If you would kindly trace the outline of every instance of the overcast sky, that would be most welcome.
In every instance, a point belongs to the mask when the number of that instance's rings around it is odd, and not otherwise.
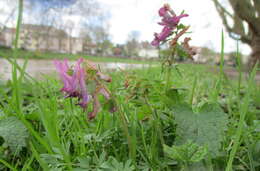
[[[113,41],[120,43],[124,42],[127,38],[128,34],[131,30],[137,30],[141,32],[141,40],[147,40],[152,41],[154,32],[158,32],[162,29],[157,23],[160,19],[158,15],[158,9],[165,3],[169,3],[178,15],[184,9],[190,16],[182,20],[183,24],[191,25],[191,30],[193,33],[191,34],[192,40],[191,44],[197,46],[206,46],[214,49],[215,50],[219,51],[221,46],[221,32],[223,28],[221,20],[211,0],[98,0],[109,8],[111,12],[110,25],[110,32],[112,35]],[[226,51],[231,51],[236,50],[236,41],[229,38],[227,33],[225,33],[225,47]],[[245,45],[241,45],[241,51],[245,53],[249,53],[250,51],[249,47]]]
[[[158,15],[158,9],[165,3],[169,3],[178,15],[183,9],[190,16],[183,19],[182,22],[187,25],[191,25],[192,34],[190,35],[192,38],[191,44],[195,46],[206,46],[215,50],[220,51],[221,33],[223,28],[222,23],[211,0],[98,0],[103,7],[110,12],[109,22],[109,33],[111,34],[111,38],[114,43],[123,43],[128,39],[128,34],[132,31],[140,31],[140,40],[145,40],[152,41],[154,32],[160,32],[161,28],[157,23],[160,19]],[[227,33],[225,31],[225,51],[232,51],[236,50],[236,42],[229,38]],[[74,16],[67,17],[63,17],[72,21],[76,26],[80,21],[80,17]],[[250,51],[249,47],[241,44],[239,49],[244,53],[249,53]],[[24,21],[28,22],[32,21],[33,16],[29,14],[24,14]],[[0,6],[7,6],[7,0],[0,0]],[[3,21],[7,17],[3,17],[3,14],[0,14],[0,20]],[[4,11],[7,13],[11,11],[6,7]],[[73,35],[77,35],[78,31],[75,31]]]

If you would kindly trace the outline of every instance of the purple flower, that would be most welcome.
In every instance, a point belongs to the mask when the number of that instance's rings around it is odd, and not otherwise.
[[[158,12],[160,14],[158,15],[162,17],[165,16],[168,12],[168,8],[165,4],[164,6],[160,8]]]
[[[80,58],[76,63],[74,69],[69,68],[68,61],[67,59],[64,59],[64,62],[55,60],[54,63],[62,81],[63,81],[64,87],[60,90],[66,94],[66,97],[76,97],[80,100],[79,104],[82,108],[86,109],[87,105],[89,101],[89,93],[88,95],[85,79],[85,71],[81,66],[82,61],[83,63],[83,58]]]
[[[90,120],[96,117],[97,114],[101,108],[101,104],[99,100],[99,95],[103,95],[107,101],[112,101],[110,92],[103,83],[112,81],[110,77],[104,74],[98,70],[95,64],[91,62],[86,60],[84,61],[81,57],[76,63],[74,67],[70,68],[68,64],[68,60],[60,61],[55,60],[54,63],[62,81],[64,85],[61,91],[67,95],[64,97],[75,97],[79,100],[78,104],[86,111],[88,105],[92,103],[93,106],[92,111],[88,112],[88,119]],[[87,83],[92,85],[88,92],[87,90]],[[113,105],[113,110],[110,111],[113,112],[117,109]],[[82,64],[84,67],[83,69]],[[86,76],[87,73],[87,78]]]
[[[175,29],[179,22],[181,18],[186,17],[188,17],[188,14],[182,14],[178,16],[168,17],[163,17],[161,22],[157,23],[163,26],[167,26],[173,29]]]
[[[153,41],[152,40],[152,45],[155,46],[159,46],[160,42],[163,41],[171,34],[172,30],[170,27],[166,26],[165,26],[162,31],[162,32],[158,34],[159,33],[155,33],[154,35],[155,37]]]
[[[166,38],[170,36],[172,31],[176,28],[181,18],[189,16],[186,14],[182,14],[178,16],[176,16],[175,12],[172,10],[168,4],[166,4],[161,8],[159,10],[159,16],[163,18],[162,19],[161,22],[157,23],[165,27],[163,29],[161,32],[162,33],[155,33],[154,35],[155,37],[154,40],[150,43],[154,46],[159,46],[161,42],[166,40]]]

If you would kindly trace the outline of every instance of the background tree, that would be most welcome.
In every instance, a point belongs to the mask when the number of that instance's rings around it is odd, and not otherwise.
[[[229,12],[226,7],[222,4],[228,1],[214,0],[212,0],[221,18],[226,29],[229,33],[230,37],[237,40],[241,40],[244,43],[248,44],[251,48],[252,52],[249,61],[249,67],[252,67],[258,60],[260,63],[260,0],[228,0],[229,3],[232,8],[232,12]]]
[[[17,1],[11,0],[0,0],[0,35],[1,33],[6,27],[7,23],[8,23],[13,19],[14,19],[16,12],[15,14],[17,7]],[[6,2],[8,5],[7,7],[1,4],[5,4]]]
[[[141,32],[137,31],[133,30],[135,31],[131,31],[128,36],[128,39],[126,43],[126,50],[127,56],[131,57],[135,57],[138,56],[139,41],[140,33]]]
[[[93,42],[97,47],[97,51],[98,55],[104,56],[102,55],[107,55],[110,53],[108,52],[112,47],[113,45],[110,40],[110,36],[107,29],[103,26],[92,26],[90,30],[91,30],[90,32]]]

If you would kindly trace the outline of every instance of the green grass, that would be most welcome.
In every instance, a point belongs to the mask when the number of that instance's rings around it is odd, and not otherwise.
[[[71,60],[75,60],[79,58],[80,57],[96,62],[111,62],[130,63],[142,64],[153,63],[157,63],[157,61],[146,59],[141,58],[139,59],[135,59],[120,57],[106,57],[94,56],[90,56],[83,54],[67,54],[48,52],[30,51],[19,49],[17,51],[17,58],[19,58],[26,59],[24,58],[33,59],[44,59],[48,60],[57,59],[62,59],[67,58]],[[0,57],[7,58],[13,58],[14,56],[12,49],[2,47],[1,49],[0,47]]]
[[[113,80],[109,87],[117,101],[117,112],[110,114],[106,108],[102,108],[97,117],[92,121],[87,121],[85,112],[70,99],[64,99],[59,90],[62,86],[58,80],[50,77],[43,81],[33,81],[25,76],[26,82],[19,82],[18,91],[13,88],[15,82],[3,83],[0,89],[1,120],[13,129],[6,129],[11,136],[3,137],[1,130],[5,128],[0,122],[0,133],[3,138],[1,141],[0,160],[1,171],[10,168],[18,170],[60,170],[107,170],[123,169],[146,170],[167,170],[194,169],[207,170],[211,167],[215,170],[223,170],[228,162],[229,155],[233,142],[237,139],[235,135],[239,117],[247,113],[243,123],[246,127],[243,132],[236,150],[235,157],[232,163],[233,168],[244,168],[241,170],[259,170],[259,142],[260,134],[257,130],[260,118],[259,105],[259,89],[251,79],[249,83],[245,81],[241,82],[239,98],[237,91],[238,85],[236,80],[223,80],[219,83],[219,76],[207,71],[208,67],[201,65],[181,64],[178,71],[173,68],[170,80],[171,91],[163,91],[166,84],[160,67],[128,71],[129,87],[125,89],[126,74],[121,72],[110,72]],[[193,110],[198,112],[201,108],[209,103],[219,106],[228,118],[225,133],[220,138],[221,145],[218,149],[218,156],[202,155],[196,154],[199,161],[195,162],[184,158],[180,159],[163,152],[163,145],[165,144],[172,148],[188,148],[178,146],[179,128],[183,125],[175,120],[176,111],[181,103],[191,104]],[[9,143],[12,140],[16,144],[17,139],[26,141],[26,145],[21,145],[21,150],[13,151]],[[26,133],[16,133],[13,131],[21,129],[21,125],[27,129]],[[8,125],[8,120],[13,119],[14,126]],[[195,142],[200,146],[204,148],[203,143]],[[211,131],[207,130],[210,137]],[[241,101],[245,102],[240,105]]]
[[[8,59],[12,64],[12,80],[0,83],[0,170],[27,170],[31,171],[38,170],[71,170],[75,171],[88,170],[121,171],[144,170],[164,171],[175,170],[187,171],[194,170],[204,171],[213,170],[250,170],[254,171],[260,170],[260,90],[255,81],[256,67],[252,71],[248,80],[242,80],[241,65],[238,66],[239,80],[230,80],[225,75],[223,65],[224,43],[222,33],[222,58],[219,75],[209,72],[209,68],[202,65],[182,64],[169,68],[151,67],[121,72],[115,72],[109,73],[113,81],[107,85],[112,94],[116,110],[112,115],[109,111],[110,103],[106,104],[104,98],[100,97],[102,106],[101,110],[95,119],[91,121],[86,119],[87,112],[91,110],[91,105],[85,112],[76,104],[78,99],[65,98],[60,91],[61,83],[55,78],[48,76],[45,80],[37,81],[24,72],[27,64],[27,59],[21,68],[16,63],[16,58],[23,57],[30,58],[29,52],[25,52],[17,50],[17,41],[19,37],[19,28],[17,31],[14,53],[3,57],[15,57]],[[17,28],[20,26],[22,13],[23,0],[19,0],[19,8]],[[54,55],[46,54],[52,59]],[[90,90],[91,85],[87,85]]]

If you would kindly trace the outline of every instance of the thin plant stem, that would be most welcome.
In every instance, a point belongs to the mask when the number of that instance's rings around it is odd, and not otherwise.
[[[195,76],[192,87],[192,90],[190,100],[190,104],[192,107],[193,101],[195,90],[197,83],[197,76]]]
[[[18,46],[20,31],[20,27],[22,22],[23,8],[23,0],[18,0],[19,5],[18,8],[19,8],[18,12],[18,16],[16,28],[16,34],[14,44],[14,50],[16,51],[18,50]]]
[[[169,83],[170,85],[171,71],[171,66],[167,66],[166,77],[166,92],[169,88],[170,86]]]
[[[122,109],[120,108],[123,106],[119,106],[118,109],[118,111],[120,119],[123,129],[124,132],[127,139],[129,151],[129,157],[133,159],[135,158],[134,156],[135,152],[133,152],[133,147],[131,146],[133,146],[130,134],[129,132],[127,120],[124,114]],[[117,102],[117,104],[121,104],[119,103]]]
[[[13,87],[14,91],[13,92],[13,96],[15,99],[15,103],[17,112],[20,114],[21,110],[21,99],[20,86],[17,77],[17,69],[16,65],[12,65],[12,71]],[[16,61],[18,48],[18,44],[20,31],[20,26],[22,21],[23,7],[23,0],[18,0],[18,16],[16,28],[16,33],[14,43],[14,48],[13,55],[15,59],[15,63]]]
[[[171,51],[171,53],[168,58],[167,61],[168,63],[166,73],[166,85],[165,89],[166,91],[170,88],[170,84],[172,69],[172,65],[174,62],[174,58],[176,47],[174,46]]]
[[[236,51],[237,64],[238,66],[237,67],[239,74],[238,83],[237,96],[240,97],[241,82],[242,80],[242,70],[241,61],[241,57],[239,53],[239,45],[237,41],[237,53]]]
[[[218,100],[219,93],[221,88],[222,82],[223,84],[224,72],[224,42],[225,44],[224,39],[224,33],[222,29],[221,36],[221,50],[220,61],[219,72],[218,79],[216,81],[213,94],[213,102],[217,102]]]
[[[224,33],[222,29],[221,38],[221,52],[220,67],[220,73],[219,77],[221,78],[218,78],[222,81],[224,73],[224,54],[225,56],[224,51]]]
[[[156,127],[159,129],[155,130],[158,132],[160,140],[162,145],[165,144],[164,137],[163,139],[163,134],[161,130],[162,130],[160,120],[160,118],[159,118],[157,113],[155,109],[152,108],[151,104],[150,104],[148,99],[146,95],[145,98],[145,102],[146,104],[149,108],[153,114],[154,119],[156,122],[155,128]]]

